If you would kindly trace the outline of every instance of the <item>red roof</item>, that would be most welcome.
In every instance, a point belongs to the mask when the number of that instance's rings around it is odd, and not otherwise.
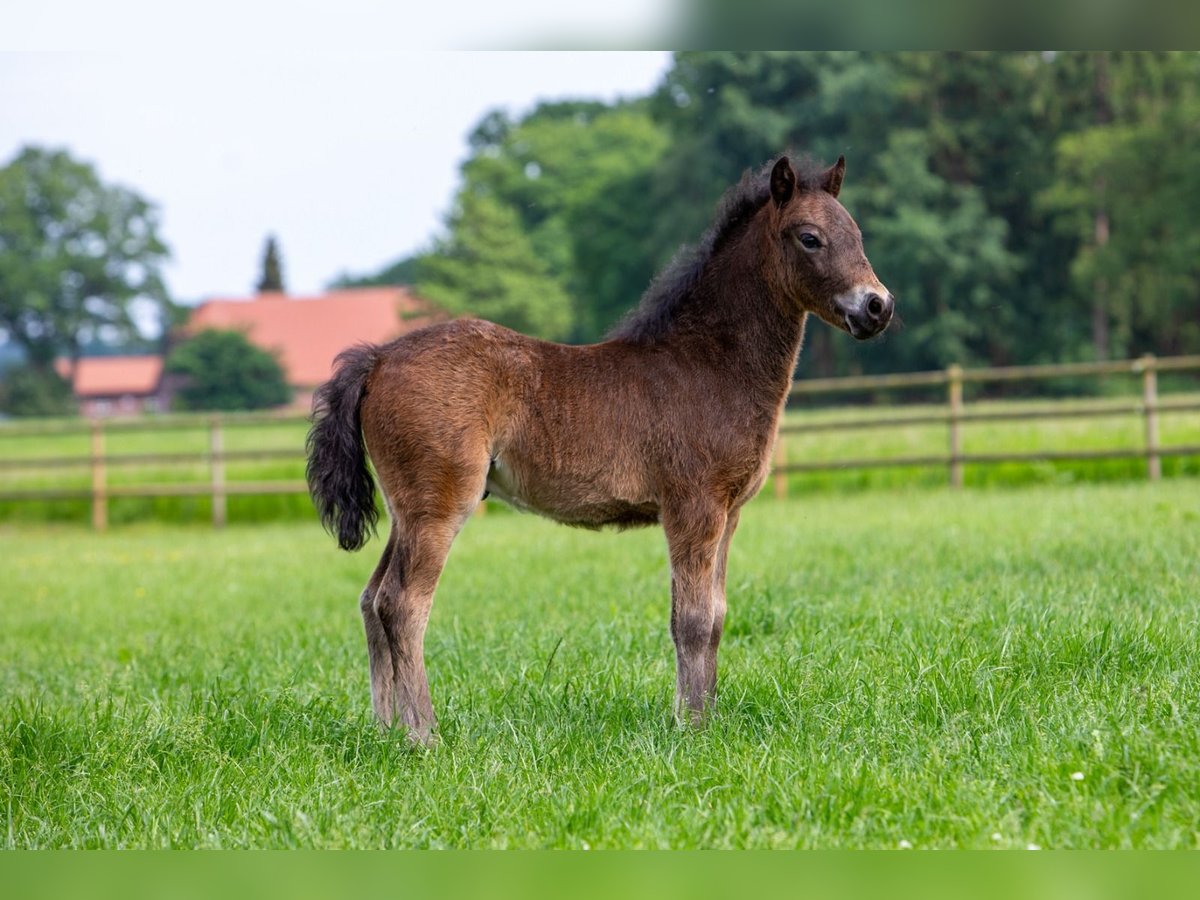
[[[111,356],[107,357],[85,357],[78,360],[72,374],[69,361],[64,359],[56,361],[55,367],[63,377],[71,376],[74,394],[78,397],[108,397],[128,395],[147,395],[155,393],[159,387],[163,366],[163,359],[158,356]]]
[[[292,387],[313,387],[330,378],[334,357],[343,349],[359,342],[381,343],[434,321],[435,315],[428,306],[401,286],[333,290],[317,297],[294,297],[277,293],[264,293],[252,298],[220,298],[201,303],[192,314],[186,328],[190,332],[206,329],[242,330],[254,344],[277,354]]]

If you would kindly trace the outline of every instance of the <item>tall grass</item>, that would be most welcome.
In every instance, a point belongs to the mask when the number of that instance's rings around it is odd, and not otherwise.
[[[734,543],[719,714],[705,731],[679,730],[669,718],[673,681],[664,544],[659,530],[592,534],[513,514],[472,519],[455,546],[435,604],[426,649],[442,741],[431,751],[415,751],[371,722],[357,596],[378,550],[344,555],[311,523],[228,528],[131,526],[98,536],[76,527],[6,527],[0,566],[0,839],[9,847],[191,846],[254,847],[970,847],[1196,847],[1200,838],[1200,483],[975,491],[881,491],[752,504]]]

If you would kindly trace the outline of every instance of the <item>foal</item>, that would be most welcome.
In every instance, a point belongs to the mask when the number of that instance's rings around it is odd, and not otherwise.
[[[723,199],[717,217],[696,248],[681,254],[652,284],[639,307],[600,344],[570,347],[534,339],[481,320],[462,319],[427,327],[382,346],[361,345],[339,354],[336,373],[315,395],[307,475],[322,520],[346,550],[360,549],[378,518],[368,453],[392,522],[387,543],[360,600],[369,652],[373,707],[382,723],[405,728],[416,741],[429,741],[435,721],[423,660],[424,635],[437,583],[453,539],[486,494],[567,524],[589,527],[662,524],[668,541],[671,573],[671,630],[677,653],[676,715],[685,722],[701,723],[716,696],[716,656],[726,610],[726,560],[741,508],[765,483],[775,431],[790,387],[808,313],[863,340],[881,332],[892,318],[893,298],[876,277],[864,254],[859,227],[836,199],[844,176],[844,158],[828,169],[792,163],[786,156],[743,178]]]

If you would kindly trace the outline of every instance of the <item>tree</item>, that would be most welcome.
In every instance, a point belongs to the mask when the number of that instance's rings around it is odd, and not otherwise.
[[[651,100],[654,115],[672,137],[670,152],[663,156],[648,202],[655,211],[655,243],[667,254],[681,243],[695,241],[709,223],[721,194],[749,167],[755,167],[788,149],[831,161],[847,151],[842,109],[831,95],[847,93],[860,121],[887,119],[892,111],[894,89],[888,79],[861,54],[816,52],[746,51],[677,52],[673,66]],[[854,171],[862,170],[851,154]]]
[[[45,374],[60,354],[78,360],[83,344],[96,339],[122,339],[137,334],[131,309],[142,300],[153,304],[161,311],[169,304],[160,269],[169,252],[158,236],[158,216],[154,205],[128,189],[103,184],[92,166],[72,159],[66,152],[29,146],[21,150],[12,162],[0,170],[0,329],[24,350],[30,366]]]
[[[823,329],[811,329],[804,370],[829,375],[865,369],[889,370],[957,363],[997,365],[1078,357],[1080,328],[1069,297],[1073,286],[1065,263],[1075,252],[1079,239],[1054,228],[1038,196],[1056,179],[1053,147],[1062,133],[1078,127],[1084,115],[1077,85],[1064,86],[1061,61],[1050,55],[1029,53],[725,52],[681,53],[655,97],[655,113],[675,138],[651,193],[661,211],[655,241],[665,247],[694,235],[704,224],[720,191],[745,167],[787,148],[828,160],[844,152],[850,164],[843,200],[863,229],[867,253],[882,280],[896,292],[905,328],[867,345],[854,345],[846,336]]]
[[[500,111],[487,115],[471,135],[472,157],[463,165],[464,189],[487,194],[510,206],[549,275],[571,299],[571,339],[595,340],[627,309],[635,305],[658,262],[646,239],[654,217],[643,196],[648,178],[668,146],[668,133],[651,119],[646,102],[622,103],[610,107],[598,102],[569,101],[543,104],[515,123]]]
[[[277,243],[274,235],[269,235],[265,244],[262,265],[262,274],[256,287],[259,293],[274,292],[281,293],[285,291],[280,258]]]
[[[41,369],[26,365],[8,371],[0,385],[0,410],[13,417],[67,416],[78,412],[70,383],[52,369]]]
[[[470,313],[528,334],[554,340],[565,338],[571,330],[572,316],[570,300],[524,232],[514,209],[490,195],[466,188],[459,195],[457,207],[450,220],[449,234],[420,264],[416,292],[451,313]]]
[[[287,403],[292,396],[282,369],[274,356],[252,344],[241,332],[210,329],[202,331],[175,347],[168,356],[165,366],[166,372],[184,377],[184,382],[177,395],[177,405],[186,410],[243,410],[267,408]]]
[[[1056,178],[1041,196],[1058,229],[1076,240],[1068,268],[1077,318],[1089,318],[1092,353],[1096,358],[1156,353],[1193,353],[1200,350],[1200,233],[1195,221],[1200,192],[1200,56],[1194,54],[1117,52],[1067,55],[1059,64],[1078,81],[1091,107],[1086,124],[1062,135],[1056,144]]]
[[[934,173],[930,136],[922,130],[893,130],[884,153],[876,160],[876,172],[854,189],[844,191],[870,240],[867,251],[877,271],[901,304],[903,320],[909,324],[900,335],[867,353],[857,349],[864,369],[933,369],[951,364],[986,365],[995,335],[1015,325],[1005,302],[1021,263],[1006,247],[1007,227],[1003,220],[989,212],[980,189],[973,184],[955,184]]]

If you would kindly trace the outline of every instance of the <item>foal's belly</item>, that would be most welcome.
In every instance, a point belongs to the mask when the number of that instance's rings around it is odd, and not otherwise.
[[[656,501],[622,499],[616,492],[582,479],[565,476],[546,476],[522,470],[509,464],[502,458],[495,458],[488,472],[485,488],[488,493],[516,508],[535,513],[565,524],[593,528],[606,526],[631,527],[656,524],[659,520],[659,507]]]

